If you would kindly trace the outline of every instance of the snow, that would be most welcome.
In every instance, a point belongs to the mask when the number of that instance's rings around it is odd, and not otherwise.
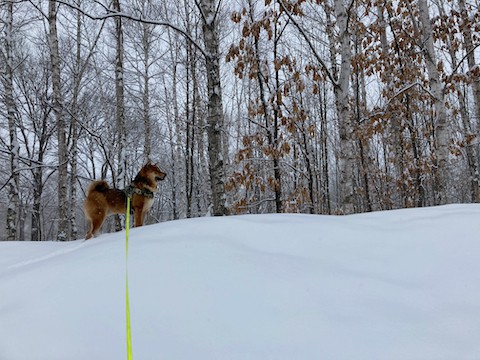
[[[133,359],[204,360],[218,359],[247,360],[283,359],[362,360],[467,360],[480,359],[480,204],[401,210],[344,216],[294,215],[250,215],[215,218],[211,217],[174,221],[132,229],[128,262],[133,351]],[[89,241],[59,242],[0,242],[0,360],[110,360],[126,359],[125,320],[125,232],[101,235]]]

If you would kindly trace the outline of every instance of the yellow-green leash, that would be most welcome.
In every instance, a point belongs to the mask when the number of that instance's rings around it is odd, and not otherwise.
[[[127,350],[127,359],[132,360],[132,351],[131,330],[130,313],[129,298],[128,275],[128,249],[129,235],[130,213],[130,198],[131,197],[127,196],[126,219],[126,328]]]

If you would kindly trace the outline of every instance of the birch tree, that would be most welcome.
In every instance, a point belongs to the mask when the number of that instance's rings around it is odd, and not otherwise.
[[[224,117],[222,99],[222,90],[220,74],[220,58],[218,24],[218,18],[221,1],[211,0],[196,0],[196,5],[200,12],[202,21],[203,39],[205,47],[205,61],[207,81],[208,103],[207,129],[208,141],[208,153],[210,162],[209,166],[212,197],[212,215],[227,215],[225,188],[225,179],[224,162],[222,154],[222,134],[224,121]]]
[[[71,111],[73,114],[77,114],[79,109],[79,97],[82,74],[81,63],[81,13],[76,13],[76,31],[75,62],[73,66],[73,89]],[[77,119],[71,118],[70,126],[71,144],[69,154],[70,163],[71,167],[69,187],[70,193],[70,204],[75,204],[77,200],[77,181],[78,135],[79,137]],[[72,205],[70,209],[70,239],[76,239],[78,231],[76,221],[76,208]]]
[[[434,47],[434,42],[431,22],[427,0],[418,0],[419,23],[421,28],[421,34],[419,46],[423,52],[429,77],[429,83],[436,116],[435,131],[436,159],[436,180],[438,184],[436,204],[447,204],[449,197],[447,190],[447,181],[449,173],[448,159],[449,153],[449,142],[450,138],[449,133],[445,103],[445,96],[439,72],[437,66],[437,58]],[[417,34],[420,35],[420,30]]]
[[[345,214],[350,214],[354,212],[355,197],[354,180],[353,172],[355,164],[354,132],[352,122],[352,115],[349,95],[350,83],[352,71],[351,64],[352,57],[351,40],[349,29],[350,12],[354,3],[352,0],[347,8],[343,0],[334,0],[334,11],[337,19],[338,35],[337,41],[340,45],[340,68],[337,80],[334,85],[335,100],[339,123],[340,147],[339,163],[340,175],[340,187],[342,192],[341,201],[341,206]],[[335,38],[329,41],[335,42]],[[333,63],[332,66],[337,66]]]
[[[143,112],[144,138],[144,152],[143,156],[145,162],[151,160],[152,148],[152,125],[150,109],[150,79],[151,81],[150,69],[152,64],[151,59],[152,32],[151,25],[146,24],[142,24],[142,51],[143,58],[142,58],[144,70],[143,77],[143,94],[142,98]]]
[[[13,68],[14,58],[13,54],[14,40],[13,24],[14,2],[7,2],[6,8],[4,51],[0,51],[0,58],[4,63],[2,71],[2,81],[4,89],[4,96],[3,100],[7,113],[8,123],[9,139],[10,177],[8,181],[8,203],[6,224],[7,236],[7,240],[16,240],[17,236],[17,213],[19,205],[19,145],[17,135],[16,110],[13,86]]]
[[[186,135],[185,154],[185,185],[186,207],[186,218],[192,217],[193,208],[194,181],[195,163],[194,155],[195,153],[195,141],[196,137],[200,137],[199,141],[203,142],[201,138],[202,131],[197,131],[197,117],[200,112],[200,105],[197,72],[197,61],[198,55],[195,48],[191,42],[186,41],[186,56],[187,54],[186,65],[187,76],[186,85],[186,100],[185,104],[186,114],[186,127],[185,131]],[[194,20],[188,5],[188,0],[183,1],[185,14],[186,32],[193,35],[194,24],[192,23]]]
[[[63,241],[67,240],[68,232],[68,206],[67,197],[68,165],[67,148],[65,128],[65,120],[63,112],[63,106],[60,71],[60,59],[57,28],[57,3],[53,0],[49,0],[48,9],[49,37],[50,52],[51,64],[52,80],[53,102],[52,106],[55,118],[55,122],[57,127],[58,165],[58,223],[57,240]]]
[[[125,118],[124,69],[124,39],[122,25],[122,17],[118,16],[114,18],[115,26],[115,39],[116,43],[115,70],[115,81],[116,109],[115,116],[116,120],[117,144],[117,163],[116,185],[125,187],[127,182],[126,175],[126,150],[127,144]],[[112,0],[113,10],[119,13],[121,12],[120,0]]]

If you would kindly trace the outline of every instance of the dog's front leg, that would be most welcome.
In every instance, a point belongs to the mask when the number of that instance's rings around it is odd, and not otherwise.
[[[142,226],[143,224],[143,213],[142,208],[135,208],[134,211],[134,226],[137,227]]]

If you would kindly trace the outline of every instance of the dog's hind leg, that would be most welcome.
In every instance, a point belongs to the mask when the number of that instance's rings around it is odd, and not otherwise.
[[[87,233],[85,239],[87,240],[96,235],[103,223],[107,214],[103,211],[97,211],[99,212],[95,214],[95,217],[90,219],[91,224],[90,229]]]

